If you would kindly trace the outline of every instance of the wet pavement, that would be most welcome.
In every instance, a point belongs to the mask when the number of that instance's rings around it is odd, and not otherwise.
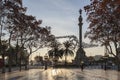
[[[83,71],[82,71],[79,69],[52,69],[52,68],[47,70],[39,69],[32,69],[25,71],[20,71],[22,72],[16,71],[12,72],[3,74],[0,74],[0,80],[120,80],[120,72],[113,70],[106,70],[106,71],[99,69],[86,69]]]

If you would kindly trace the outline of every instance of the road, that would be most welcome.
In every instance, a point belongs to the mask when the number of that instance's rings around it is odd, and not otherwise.
[[[113,70],[109,70],[105,71],[100,69],[86,69],[83,71],[82,71],[79,69],[51,69],[53,68],[45,70],[43,69],[32,69],[25,71],[20,71],[22,72],[16,71],[8,73],[10,72],[8,72],[4,74],[0,74],[0,80],[120,80],[120,72]]]

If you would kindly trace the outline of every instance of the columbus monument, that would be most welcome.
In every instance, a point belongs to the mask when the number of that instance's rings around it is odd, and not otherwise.
[[[76,53],[75,59],[73,60],[75,60],[75,64],[78,66],[80,66],[81,63],[86,63],[87,59],[86,54],[85,56],[85,51],[83,50],[82,43],[82,24],[83,26],[82,19],[83,21],[82,14],[82,10],[80,9],[79,11],[80,15],[78,19],[79,21],[78,25],[79,27],[79,45],[78,49]]]

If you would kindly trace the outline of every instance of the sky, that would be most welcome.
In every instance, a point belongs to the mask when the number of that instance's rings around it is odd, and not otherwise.
[[[72,35],[78,36],[79,33],[78,29],[79,29],[78,25],[79,9],[82,9],[83,11],[83,15],[82,13],[83,19],[83,36],[88,26],[88,23],[86,21],[86,13],[84,11],[83,7],[88,4],[89,4],[89,0],[23,0],[23,3],[26,8],[27,6],[27,14],[29,14],[35,16],[36,16],[37,19],[41,19],[43,22],[41,26],[51,26],[52,30],[52,33],[57,36],[61,36]]]
[[[82,31],[83,37],[83,42],[89,43],[90,40],[87,38],[88,39],[84,39],[84,34],[86,31],[89,25],[89,24],[86,20],[87,16],[84,10],[84,6],[90,4],[90,0],[23,0],[23,3],[24,7],[27,7],[27,14],[31,15],[36,16],[36,18],[41,20],[43,21],[41,26],[51,26],[52,30],[51,28],[52,34],[54,34],[56,36],[63,36],[70,35],[74,35],[78,37],[79,33],[78,19],[79,15],[79,9],[82,9],[83,24],[82,28],[83,32]],[[98,47],[98,49],[97,47],[95,51],[95,48],[86,49],[85,51],[87,52],[89,56],[91,55],[100,54],[104,52],[104,49],[100,47]]]

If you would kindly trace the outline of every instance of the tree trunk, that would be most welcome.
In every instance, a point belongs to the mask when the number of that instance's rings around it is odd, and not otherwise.
[[[19,71],[21,71],[21,57],[20,55],[19,64]]]
[[[2,55],[2,73],[5,73],[5,59],[4,61],[5,57],[4,52]]]
[[[120,71],[120,64],[118,62],[118,71]]]
[[[25,61],[25,70],[29,69],[28,68],[27,65],[27,61]]]
[[[16,54],[16,68],[18,65],[18,38],[17,40],[16,51],[15,50]]]
[[[113,42],[115,47],[116,55],[118,55],[117,43],[118,42],[113,41],[115,42]]]
[[[9,61],[8,62],[9,66],[9,70],[7,71],[11,72],[11,63],[12,65],[11,57],[11,53],[9,53]]]
[[[120,71],[120,61],[118,57],[119,56],[116,56],[116,60],[117,66],[117,70]]]
[[[65,67],[67,64],[67,56],[65,54]]]
[[[120,70],[120,61],[118,55],[119,54],[118,51],[117,46],[117,42],[114,41],[114,43],[116,54],[116,59],[118,70],[119,72]]]
[[[28,66],[29,58],[26,58],[25,63],[25,70],[28,70]]]
[[[16,58],[15,56],[16,60],[16,68],[18,65],[18,60],[17,51],[16,53]]]
[[[13,50],[11,46],[11,35],[12,35],[12,31],[10,32],[10,36],[9,36],[9,48],[10,48],[8,55],[9,54],[9,62],[8,63],[9,64],[9,70],[8,71],[11,72],[12,59],[11,59],[11,55],[13,51],[12,51]],[[12,50],[11,49],[12,49]]]

